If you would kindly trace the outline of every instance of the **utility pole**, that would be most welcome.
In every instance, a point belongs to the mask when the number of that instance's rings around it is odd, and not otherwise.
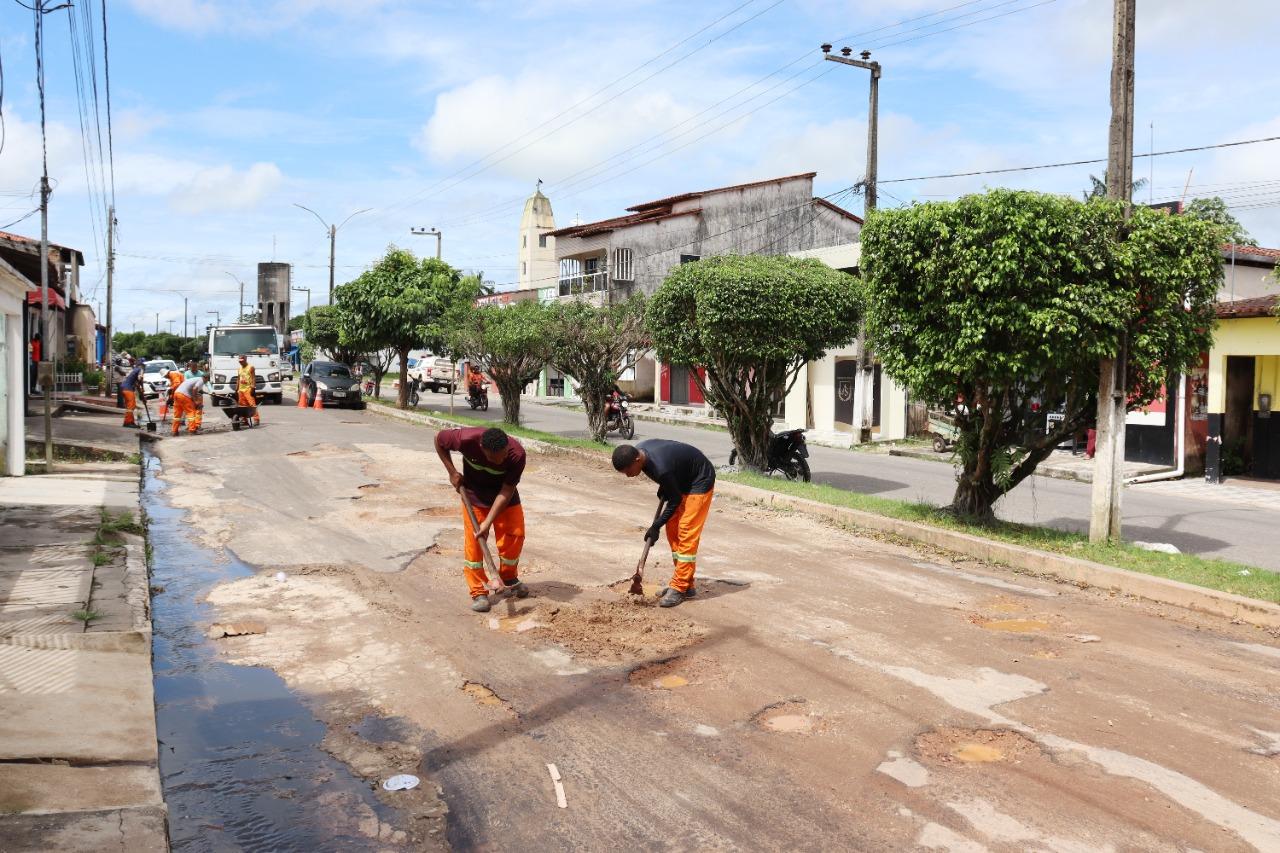
[[[155,317],[155,334],[159,335],[159,323],[160,325],[159,316],[159,312],[156,312]]]
[[[1090,541],[1120,540],[1122,531],[1122,496],[1127,400],[1127,332],[1121,338],[1119,350],[1114,358],[1100,360],[1095,465],[1091,496]],[[1107,181],[1107,197],[1124,201],[1126,218],[1131,214],[1132,189],[1135,74],[1134,63],[1136,0],[1114,0],[1113,57],[1110,91],[1112,112],[1109,130]]]
[[[339,224],[335,225],[328,223],[315,211],[303,205],[294,203],[295,206],[313,214],[326,229],[330,243],[329,280],[329,304],[333,304],[333,294],[335,283],[336,239],[337,232],[352,218],[365,212],[369,212],[372,208],[359,210],[351,214]]]
[[[216,325],[221,326],[220,316],[220,312],[216,310],[209,310],[204,313],[216,315],[215,316]]]
[[[106,387],[109,395],[111,391],[112,381],[114,377],[112,338],[113,334],[113,286],[114,264],[114,244],[113,240],[115,225],[114,206],[109,206],[107,229],[107,265],[106,284],[107,290],[106,323],[105,370],[107,378]]]
[[[867,49],[860,52],[861,59],[851,59],[852,49],[846,46],[841,48],[839,57],[830,53],[832,46],[827,42],[820,46],[825,60],[870,71],[870,83],[868,109],[868,129],[864,186],[864,218],[875,209],[877,202],[878,162],[878,85],[881,74],[881,64],[870,60],[871,53]],[[855,383],[854,418],[858,441],[862,442],[864,431],[868,430],[871,420],[869,411],[875,395],[871,386],[874,381],[874,370],[871,360],[871,354],[866,347],[865,328],[861,322],[855,344],[855,353],[860,375]]]
[[[176,321],[175,319],[171,319],[165,322],[169,325],[168,333],[172,334],[173,325]]]
[[[239,285],[239,312],[238,317],[243,319],[245,306],[244,299],[244,290],[245,286],[242,280],[230,272],[224,273],[233,278]]]
[[[307,300],[306,305],[307,305],[306,312],[309,313],[311,305],[311,289],[306,287],[291,287],[291,290],[301,292],[306,292],[307,296]]]
[[[183,338],[190,337],[194,335],[188,335],[188,298],[185,294],[183,297],[184,303],[184,329]]]
[[[411,234],[417,236],[435,236],[437,244],[436,259],[441,261],[442,257],[442,232],[433,227],[432,229],[428,230],[424,228],[411,229]]]

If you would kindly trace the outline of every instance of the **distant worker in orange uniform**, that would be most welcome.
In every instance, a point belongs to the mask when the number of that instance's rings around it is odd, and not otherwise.
[[[248,363],[246,354],[239,354],[239,361],[240,365],[237,376],[237,406],[254,408],[253,420],[256,425],[260,423],[260,419],[257,409],[257,400],[255,392],[256,382],[256,372],[253,366]]]
[[[179,370],[175,368],[166,372],[165,376],[168,386],[165,403],[169,410],[172,410],[174,405],[174,397],[178,388],[186,378],[183,372]]]
[[[499,572],[504,585],[519,598],[526,598],[530,592],[518,577],[519,561],[525,538],[525,519],[517,487],[526,465],[526,452],[519,442],[500,429],[475,427],[444,430],[436,434],[435,447],[454,488],[465,492],[474,509],[479,527],[474,530],[464,507],[463,512],[464,542],[464,574],[472,600],[472,611],[487,612],[491,607],[485,584],[488,579],[479,542],[494,530],[500,563]],[[455,468],[452,457],[455,450],[464,458],[462,474]]]
[[[123,398],[124,414],[122,426],[126,428],[139,429],[135,416],[135,410],[137,403],[137,396],[145,365],[143,361],[130,358],[131,369],[120,385],[121,393]]]
[[[180,425],[185,416],[188,425],[187,434],[197,434],[201,429],[203,410],[203,394],[204,378],[198,375],[183,380],[174,393],[174,403],[172,427],[172,436],[178,436],[180,429]]]
[[[711,506],[715,481],[715,468],[703,453],[691,445],[675,441],[652,439],[633,445],[621,444],[612,453],[612,463],[616,470],[631,478],[643,473],[659,485],[658,498],[664,505],[654,524],[646,531],[645,540],[654,545],[664,525],[672,554],[674,570],[669,586],[661,592],[658,604],[663,607],[673,607],[696,595],[695,578],[697,553],[702,532]]]

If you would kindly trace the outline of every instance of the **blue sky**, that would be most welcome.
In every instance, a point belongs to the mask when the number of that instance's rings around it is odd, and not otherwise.
[[[541,177],[560,224],[615,215],[631,204],[683,191],[814,170],[818,194],[836,193],[863,177],[867,74],[820,60],[820,42],[870,49],[881,63],[881,180],[1105,156],[1111,3],[1106,0],[808,0],[432,2],[425,0],[108,0],[119,248],[116,328],[182,325],[182,293],[202,321],[236,313],[236,276],[253,288],[256,261],[294,262],[296,282],[321,302],[327,287],[327,238],[319,222],[292,204],[306,204],[332,222],[367,207],[338,234],[339,283],[375,260],[390,242],[432,252],[434,241],[409,235],[410,226],[441,227],[446,259],[501,284],[513,281],[520,203]],[[1280,74],[1274,62],[1280,5],[1268,0],[1139,0],[1136,148],[1162,150],[1280,134]],[[45,17],[53,240],[85,250],[84,291],[101,302],[104,249],[97,175],[86,178],[65,9]],[[1280,246],[1280,143],[1156,158],[1152,194],[1156,200],[1202,195],[1223,194],[1263,245]],[[0,156],[0,226],[30,211],[39,174],[39,140],[31,13],[14,2],[0,5],[6,136]],[[1077,193],[1101,167],[1075,167],[1002,176],[882,184],[881,206],[954,196],[997,185]],[[38,236],[38,216],[9,229]],[[844,195],[838,201],[861,213],[861,199]]]

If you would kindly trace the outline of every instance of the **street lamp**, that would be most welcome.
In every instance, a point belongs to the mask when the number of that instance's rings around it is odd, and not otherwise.
[[[438,229],[434,228],[428,230],[424,228],[419,228],[415,229],[411,227],[411,235],[420,236],[435,236],[437,243],[437,251],[436,256],[437,260],[441,260],[441,252],[442,234]]]
[[[324,219],[313,210],[303,205],[294,203],[295,206],[313,214],[327,229],[330,241],[329,288],[329,303],[332,304],[333,300],[334,281],[335,273],[336,232],[355,216],[368,212],[373,208],[364,209],[354,212],[337,225],[325,223]]]
[[[240,288],[239,305],[239,318],[243,318],[245,315],[244,309],[245,305],[244,300],[244,291],[245,283],[232,273],[223,271],[229,276],[238,283]]]
[[[290,288],[292,291],[303,292],[307,293],[307,307],[306,312],[309,313],[311,305],[311,289],[307,287],[299,287],[295,286]]]

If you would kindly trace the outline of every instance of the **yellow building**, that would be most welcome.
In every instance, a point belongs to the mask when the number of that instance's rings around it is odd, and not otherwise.
[[[1224,477],[1245,473],[1264,478],[1280,479],[1280,417],[1272,412],[1280,400],[1280,320],[1275,317],[1277,294],[1219,303],[1213,344],[1208,357],[1207,395],[1208,431],[1205,458],[1206,480],[1219,483]]]

